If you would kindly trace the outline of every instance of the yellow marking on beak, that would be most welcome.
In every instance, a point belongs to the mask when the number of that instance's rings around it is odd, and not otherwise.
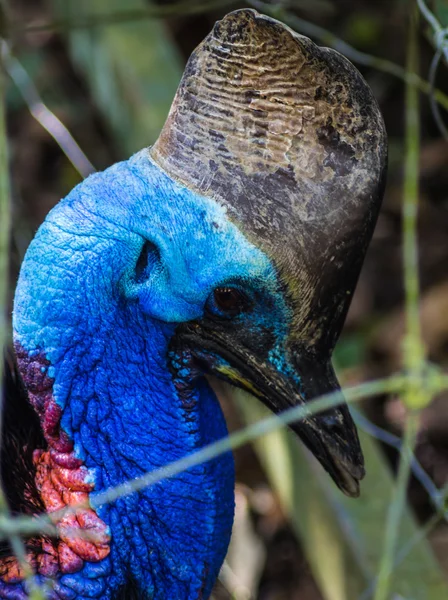
[[[252,392],[255,396],[259,396],[260,394],[259,390],[249,381],[231,367],[223,365],[216,368],[217,371],[226,377],[233,382],[242,386],[246,389]]]

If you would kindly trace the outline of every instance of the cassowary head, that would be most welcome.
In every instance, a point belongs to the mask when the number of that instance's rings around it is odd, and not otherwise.
[[[331,366],[331,354],[342,327],[377,216],[383,192],[386,155],[385,130],[376,102],[361,76],[345,58],[298,35],[279,22],[248,9],[227,15],[191,56],[164,129],[150,153],[153,159],[176,181],[224,206],[227,219],[268,259],[273,275],[259,279],[248,272],[240,278],[229,271],[207,301],[202,321],[179,328],[178,335],[200,354],[204,365],[228,381],[252,392],[276,412],[339,388]],[[363,475],[363,462],[354,426],[345,406],[293,427],[344,491],[351,496],[358,494],[358,481]],[[235,246],[233,269],[240,261],[240,250]]]
[[[14,329],[21,371],[46,436],[53,468],[89,468],[88,484],[97,491],[155,468],[225,434],[221,412],[203,377],[211,373],[254,394],[276,413],[339,388],[331,364],[331,354],[345,318],[381,202],[386,156],[384,127],[376,102],[363,79],[349,62],[336,52],[321,48],[277,22],[248,9],[232,13],[219,22],[190,59],[165,126],[154,147],[87,179],[50,213],[30,247],[22,269],[15,302]],[[112,562],[142,580],[142,546],[147,550],[153,578],[156,563],[175,576],[176,585],[187,580],[185,562],[193,553],[192,532],[213,540],[196,548],[208,557],[191,563],[201,565],[202,590],[209,591],[225,552],[231,521],[232,468],[226,462],[216,462],[156,488],[142,501],[129,501],[99,512],[111,531]],[[364,473],[363,460],[354,424],[345,405],[292,426],[346,494],[356,496]],[[183,588],[165,588],[160,597],[195,597]],[[169,546],[161,553],[155,541],[171,530]],[[129,523],[144,532],[133,547]],[[224,483],[231,492],[219,493]]]

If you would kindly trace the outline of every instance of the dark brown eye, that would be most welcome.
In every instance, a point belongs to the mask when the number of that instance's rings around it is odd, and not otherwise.
[[[226,286],[215,288],[207,303],[207,310],[212,313],[218,316],[235,316],[245,311],[249,306],[249,301],[246,295],[240,290],[234,287]]]

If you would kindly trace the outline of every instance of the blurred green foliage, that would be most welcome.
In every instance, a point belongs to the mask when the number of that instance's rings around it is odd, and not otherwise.
[[[447,0],[435,0],[434,5],[434,12],[442,27],[448,27],[448,4]]]
[[[106,25],[88,30],[78,29],[67,34],[73,59],[88,81],[93,98],[109,124],[125,157],[154,142],[165,120],[182,73],[181,59],[162,21],[145,20]],[[109,14],[126,10],[144,10],[146,0],[52,0],[56,17],[67,20],[72,16],[89,18],[99,14]]]

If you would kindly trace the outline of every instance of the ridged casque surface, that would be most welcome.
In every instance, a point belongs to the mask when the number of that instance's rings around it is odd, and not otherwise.
[[[191,188],[221,201],[229,210],[230,216],[256,244],[264,248],[273,259],[288,290],[292,304],[300,307],[296,320],[296,332],[317,346],[332,348],[340,330],[380,205],[386,160],[386,140],[383,122],[376,102],[367,84],[349,61],[333,50],[318,47],[311,40],[295,33],[281,23],[250,10],[241,10],[229,14],[219,23],[191,56],[167,121],[151,155],[169,174]],[[280,249],[275,240],[276,232],[285,240]]]

